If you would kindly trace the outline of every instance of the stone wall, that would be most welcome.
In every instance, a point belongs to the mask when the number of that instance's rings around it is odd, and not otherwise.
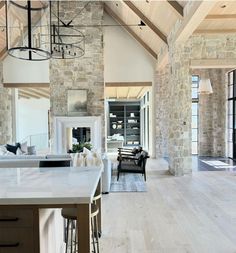
[[[190,173],[191,171],[191,103],[191,77],[189,71],[189,60],[190,50],[189,46],[181,44],[176,44],[171,47],[170,52],[170,63],[171,67],[170,82],[170,92],[169,97],[170,101],[169,122],[168,144],[169,156],[169,168],[171,173],[177,176]]]
[[[157,72],[156,73],[156,92],[155,96],[156,106],[158,109],[156,112],[156,156],[157,158],[164,157],[168,157],[168,143],[169,121],[169,117],[168,113],[170,106],[170,101],[169,96],[170,90],[169,79],[170,71],[170,67],[168,64],[166,67]]]
[[[11,106],[11,93],[10,89],[4,88],[2,82],[3,84],[3,64],[0,60],[0,102],[1,100],[0,109],[0,145],[2,144],[11,143],[12,139],[12,120],[11,111],[12,113]]]
[[[213,93],[209,95],[199,95],[199,129],[198,156],[225,156],[226,138],[225,139],[226,127],[226,103],[227,75],[226,77],[227,69],[203,69],[201,70],[193,70],[193,74],[198,75],[201,77],[208,77],[210,78],[213,90]]]
[[[85,55],[79,58],[63,60],[52,59],[50,63],[50,74],[51,116],[68,116],[67,103],[67,90],[72,89],[86,89],[88,92],[88,97],[87,110],[89,116],[102,116],[103,135],[103,145],[105,142],[104,125],[104,77],[103,54],[103,31],[101,27],[86,27],[89,25],[99,25],[102,23],[103,15],[103,6],[101,2],[91,2],[83,9],[86,3],[79,1],[62,1],[61,4],[64,14],[64,19],[69,20],[81,11],[81,12],[72,23],[86,26],[81,29],[85,36]]]
[[[236,35],[228,34],[230,35],[193,35],[187,42],[175,44],[170,43],[169,48],[169,55],[170,73],[165,70],[157,70],[155,83],[157,92],[156,99],[156,114],[157,136],[156,134],[157,157],[168,155],[170,172],[175,175],[182,175],[191,172],[191,76],[190,63],[192,59],[219,59],[236,58]],[[203,114],[208,115],[212,111],[212,118],[208,121],[213,121],[212,126],[208,123],[202,123],[201,127],[207,129],[202,129],[200,149],[209,149],[208,151],[204,150],[200,151],[200,154],[211,154],[212,156],[224,154],[225,150],[225,132],[224,120],[217,122],[219,115],[225,116],[225,97],[225,92],[221,86],[217,84],[217,91],[213,97],[212,107],[203,109],[208,105],[208,101],[201,101],[202,105]],[[210,73],[215,83],[224,83],[224,72],[211,70]],[[159,124],[160,119],[164,119],[167,124]],[[169,105],[166,101],[166,96],[170,101]],[[211,139],[212,144],[205,145]],[[161,84],[162,88],[159,87]]]

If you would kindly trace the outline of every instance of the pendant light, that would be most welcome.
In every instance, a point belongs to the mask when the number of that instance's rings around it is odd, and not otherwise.
[[[77,28],[73,24],[73,18],[69,21],[64,20],[61,16],[60,5],[60,1],[52,1],[51,4],[51,57],[58,59],[69,59],[78,58],[84,55],[85,51],[85,37],[83,33]]]
[[[199,91],[198,89],[199,94],[209,94],[213,93],[211,82],[209,78],[201,78],[199,84]]]
[[[8,0],[6,6],[7,28],[7,42],[8,54],[14,57],[25,60],[36,61],[46,60],[50,58],[51,54],[50,31],[50,10],[49,1],[16,1]]]

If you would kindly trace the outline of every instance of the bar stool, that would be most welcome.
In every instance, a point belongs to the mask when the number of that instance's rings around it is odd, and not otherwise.
[[[65,253],[78,253],[77,242],[77,229],[78,231],[76,219],[77,221],[77,209],[75,208],[63,208],[61,212],[61,214],[66,220],[66,246]],[[101,199],[101,194],[97,192],[96,192],[91,205],[91,226],[92,234],[93,252],[95,253],[99,253],[99,238],[101,235],[101,231],[98,231],[98,218],[97,218],[99,211],[99,209],[96,204],[99,199]],[[68,251],[69,247],[69,240],[70,242],[70,251]],[[70,233],[70,238],[69,236]]]

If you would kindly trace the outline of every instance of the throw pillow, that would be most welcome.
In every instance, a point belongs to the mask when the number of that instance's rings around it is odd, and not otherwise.
[[[16,155],[22,155],[23,153],[21,149],[19,148],[17,148]]]
[[[21,144],[21,150],[23,153],[27,153],[27,141],[22,143]]]
[[[13,153],[9,151],[8,151],[4,154],[7,156],[15,156],[15,153]]]
[[[28,155],[36,155],[36,151],[35,146],[29,146],[28,145],[27,150]]]
[[[82,167],[85,166],[85,158],[83,154],[82,153],[78,153],[77,162],[76,166],[78,167]]]
[[[3,145],[1,145],[0,148],[0,155],[5,155],[7,151],[6,147]]]
[[[19,145],[16,146],[8,144],[6,146],[7,151],[11,152],[12,153],[16,154],[16,153],[18,146]]]
[[[71,155],[73,163],[73,167],[77,167],[77,162],[79,153],[74,153],[76,154],[71,153],[74,155]]]
[[[89,153],[91,154],[86,154],[85,161],[85,166],[94,166],[94,158],[92,152]]]
[[[93,152],[94,161],[94,165],[97,166],[101,167],[103,170],[103,164],[101,156],[96,152]]]
[[[85,147],[83,147],[83,153],[87,155],[91,155],[92,154],[90,150]]]

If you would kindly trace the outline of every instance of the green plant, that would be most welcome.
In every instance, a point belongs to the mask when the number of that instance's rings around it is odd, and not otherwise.
[[[72,146],[72,152],[77,153],[82,152],[84,147],[90,150],[92,149],[92,144],[88,142],[82,142],[84,143],[74,144]]]

